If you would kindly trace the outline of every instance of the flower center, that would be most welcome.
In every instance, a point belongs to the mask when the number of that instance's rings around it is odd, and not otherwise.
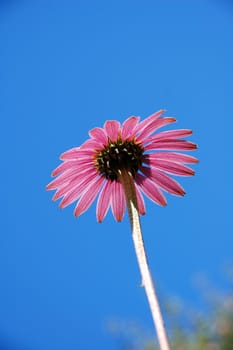
[[[108,144],[102,149],[98,151],[95,157],[96,167],[100,174],[108,179],[112,181],[116,181],[119,175],[119,171],[124,169],[130,171],[130,172],[134,178],[142,163],[142,157],[144,150],[141,145],[136,143],[133,141],[123,141],[120,139],[115,142],[109,140]]]

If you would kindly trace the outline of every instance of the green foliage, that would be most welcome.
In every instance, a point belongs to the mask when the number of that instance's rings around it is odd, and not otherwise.
[[[205,284],[202,292],[205,301],[203,311],[194,310],[190,307],[185,306],[180,302],[174,299],[167,301],[163,307],[169,334],[172,350],[233,350],[233,294],[232,289],[227,292],[221,292]],[[125,322],[115,321],[108,325],[110,331],[118,341],[120,350],[160,350],[156,343],[155,336],[144,329],[140,325],[135,322]]]

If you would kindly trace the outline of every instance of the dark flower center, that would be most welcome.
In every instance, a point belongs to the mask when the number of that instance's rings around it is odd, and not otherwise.
[[[120,139],[115,142],[109,141],[107,146],[97,152],[96,157],[95,155],[96,167],[101,175],[112,181],[116,181],[119,175],[119,171],[124,169],[130,171],[134,178],[136,174],[140,168],[142,164],[142,156],[144,151],[142,145],[138,144],[133,141],[123,141]]]

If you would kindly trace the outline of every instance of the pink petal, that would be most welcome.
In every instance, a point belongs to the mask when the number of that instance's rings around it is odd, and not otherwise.
[[[190,164],[198,163],[198,159],[192,156],[180,153],[170,152],[155,152],[157,153],[147,154],[145,155],[145,159],[148,159],[148,157],[151,159],[155,159],[172,160],[178,162]]]
[[[192,134],[192,130],[184,129],[179,129],[177,130],[172,130],[161,132],[153,136],[146,140],[146,142],[157,141],[165,139],[170,139],[170,140],[174,139],[178,139],[184,137],[186,137]]]
[[[82,158],[86,158],[84,157],[91,159],[92,159],[95,154],[96,154],[96,150],[88,149],[80,149],[79,152],[79,157]]]
[[[93,166],[92,169],[89,164],[84,164],[83,166],[75,167],[73,167],[68,170],[64,172],[46,186],[47,191],[48,190],[51,190],[56,188],[60,186],[68,181],[72,181],[75,177],[77,180],[77,181],[87,174],[87,173],[96,174],[96,170]]]
[[[72,160],[70,161],[66,161],[62,163],[56,168],[54,169],[51,175],[52,177],[56,176],[61,173],[72,168],[73,167],[73,163],[76,161]]]
[[[105,178],[101,177],[100,178],[92,182],[85,192],[82,195],[79,201],[76,206],[74,213],[75,216],[79,216],[88,209],[93,202],[97,195],[104,181],[104,179]]]
[[[144,200],[140,190],[135,182],[135,186],[137,201],[138,211],[140,215],[144,215],[146,213]]]
[[[81,192],[82,192],[84,187],[83,183],[84,179],[81,181],[77,181],[77,179],[75,178],[71,181],[69,181],[63,184],[57,190],[52,198],[53,201],[55,201],[62,197],[66,196],[70,192],[76,190],[77,186],[79,189],[81,185]]]
[[[75,188],[77,187],[75,186],[82,184],[85,179],[91,177],[92,180],[92,174],[94,177],[94,179],[97,175],[97,173],[91,173],[86,171],[79,174],[71,179],[68,179],[63,182],[58,186],[57,187],[56,186],[57,190],[52,198],[54,201],[62,197]]]
[[[92,150],[83,150],[79,147],[80,148],[74,148],[70,150],[65,152],[66,153],[61,154],[60,159],[63,160],[76,160],[82,157],[89,156],[91,157],[94,153],[96,151]]]
[[[165,206],[166,204],[166,199],[162,192],[161,192],[156,184],[148,178],[138,173],[137,174],[135,178],[137,184],[140,188],[145,194],[148,197],[153,201],[162,206]]]
[[[77,170],[74,171],[73,169],[71,170],[69,169],[63,173],[55,179],[50,182],[46,187],[46,190],[53,190],[57,188],[63,184],[61,183],[65,183],[70,182],[70,179],[76,175],[77,177]]]
[[[119,122],[114,120],[109,120],[111,121],[106,121],[104,125],[104,128],[106,132],[109,139],[113,142],[115,142],[117,139],[119,135],[120,124]]]
[[[167,125],[175,122],[176,120],[175,118],[169,117],[165,117],[167,118],[163,118],[157,119],[152,122],[145,128],[143,130],[139,135],[136,140],[147,143],[149,139],[147,141],[147,137],[160,128]]]
[[[74,167],[77,167],[77,169],[81,169],[79,168],[83,165],[89,165],[89,167],[93,166],[93,161],[88,160],[84,158],[85,159],[81,159],[75,160],[65,161],[58,166],[52,173],[51,175],[54,176],[56,176],[65,171],[70,169]]]
[[[63,160],[77,159],[79,157],[79,153],[78,152],[80,148],[81,147],[77,147],[70,149],[67,151],[61,154],[60,159]]]
[[[169,173],[177,175],[186,176],[190,176],[194,175],[194,170],[186,166],[176,162],[168,160],[154,159],[149,159],[148,162],[149,165],[156,168],[166,172]]]
[[[80,182],[79,180],[75,186],[75,180],[66,187],[67,191],[63,199],[60,203],[60,208],[63,208],[67,206],[72,203],[79,198],[82,194],[88,187],[89,185],[96,181],[96,179],[98,175],[96,174],[87,174]]]
[[[104,186],[99,196],[97,204],[96,212],[97,216],[97,220],[98,222],[102,222],[108,211],[111,201],[111,189],[112,183],[111,181],[107,181]]]
[[[106,133],[104,129],[96,127],[96,128],[93,129],[89,131],[89,135],[94,139],[98,141],[99,143],[104,144],[104,145],[108,143],[108,139]]]
[[[91,139],[90,139],[86,141],[81,145],[80,150],[89,150],[94,151],[101,148],[102,146],[103,148],[102,144],[95,140]]]
[[[52,198],[53,201],[55,201],[67,194],[67,193],[71,191],[71,186],[72,184],[74,189],[77,185],[77,183],[74,179],[73,181],[65,183],[64,184],[61,188],[60,186],[55,193]],[[79,186],[79,183],[78,184]]]
[[[189,141],[183,140],[171,140],[173,141],[168,140],[164,140],[164,141],[153,142],[145,146],[144,148],[145,152],[147,150],[155,150],[159,149],[166,150],[192,150],[197,149],[197,145]]]
[[[140,132],[141,132],[152,123],[162,115],[165,111],[166,110],[160,110],[156,112],[151,115],[139,123],[135,130],[135,133]]]
[[[125,210],[126,204],[125,195],[123,189],[122,184],[119,182],[114,181],[111,186],[112,191],[111,202],[112,212],[116,220],[116,221],[120,222],[122,220]]]
[[[169,176],[156,169],[146,167],[142,167],[141,172],[142,170],[143,174],[150,178],[153,181],[161,188],[167,192],[173,194],[180,196],[183,196],[185,193],[184,189],[182,188],[180,184]]]
[[[125,140],[133,136],[134,130],[138,123],[140,119],[140,117],[130,116],[132,117],[130,117],[124,121],[122,127],[121,132],[121,136],[122,140]]]

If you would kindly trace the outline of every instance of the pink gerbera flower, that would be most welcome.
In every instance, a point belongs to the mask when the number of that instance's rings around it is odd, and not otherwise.
[[[126,202],[123,185],[120,180],[120,173],[125,170],[133,176],[135,187],[139,214],[145,214],[145,205],[142,193],[161,206],[166,206],[166,200],[163,191],[182,197],[186,193],[179,183],[169,175],[187,176],[194,175],[194,171],[184,164],[197,163],[197,159],[189,155],[175,152],[173,151],[189,151],[198,148],[195,144],[183,139],[192,134],[191,130],[183,129],[158,132],[161,127],[174,123],[176,119],[172,117],[161,117],[165,110],[160,110],[141,122],[139,117],[132,116],[125,120],[122,125],[116,120],[106,121],[103,128],[94,128],[89,132],[90,138],[79,147],[70,149],[61,155],[62,164],[53,171],[52,176],[58,176],[47,186],[48,190],[56,190],[53,200],[61,198],[60,207],[63,208],[78,200],[74,212],[74,216],[79,216],[88,209],[98,195],[96,212],[98,223],[103,220],[110,206],[116,220],[121,221],[126,208]]]
[[[135,249],[142,277],[142,284],[145,288],[161,350],[170,350],[169,344],[145,252],[139,216],[145,214],[145,206],[143,194],[161,206],[167,205],[163,191],[180,196],[185,194],[184,190],[179,183],[169,175],[187,176],[194,175],[194,170],[184,164],[197,163],[197,159],[189,155],[173,151],[189,151],[198,148],[195,144],[183,139],[192,134],[191,130],[183,129],[158,132],[160,128],[175,122],[175,118],[169,117],[161,117],[164,111],[160,110],[141,122],[139,117],[132,116],[125,120],[122,125],[118,121],[112,120],[105,123],[103,128],[94,128],[89,132],[90,138],[79,147],[71,149],[61,155],[63,162],[53,171],[52,176],[57,176],[46,188],[50,190],[56,190],[53,200],[61,198],[60,207],[65,207],[78,200],[74,213],[76,217],[84,213],[98,196],[96,213],[99,223],[103,220],[110,206],[116,220],[121,222],[127,204]]]

